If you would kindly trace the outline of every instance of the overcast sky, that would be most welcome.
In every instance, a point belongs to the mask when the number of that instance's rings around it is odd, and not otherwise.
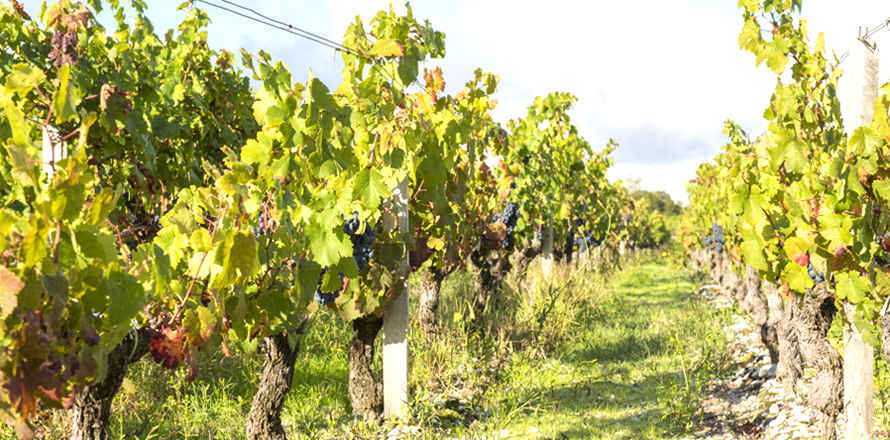
[[[611,138],[619,143],[610,179],[639,178],[642,189],[666,191],[676,200],[687,202],[685,186],[701,162],[715,155],[726,141],[722,131],[726,118],[738,122],[753,138],[766,129],[762,114],[775,87],[777,78],[764,65],[756,69],[753,54],[738,50],[738,34],[743,22],[735,0],[550,1],[423,0],[411,2],[414,14],[446,34],[447,58],[430,63],[443,69],[449,94],[458,91],[478,67],[501,75],[496,119],[502,122],[522,116],[535,97],[554,91],[571,92],[579,100],[571,115],[581,134],[598,150]],[[309,69],[334,89],[339,82],[343,62],[329,49],[199,2],[210,14],[209,43],[213,49],[266,51],[289,66],[296,81],[305,81]],[[339,42],[349,23],[359,14],[366,24],[380,8],[389,8],[389,2],[374,0],[232,0],[278,19]],[[803,0],[811,40],[824,31],[827,49],[843,54],[858,35],[860,27],[873,27],[890,17],[890,2],[883,0]],[[159,33],[181,21],[185,13],[175,9],[184,0],[149,0],[149,15]],[[884,29],[875,37],[879,48],[890,52],[890,31]],[[27,13],[39,13],[41,0],[23,0]],[[880,76],[882,84],[890,78],[890,67],[883,67]],[[396,11],[405,11],[401,4],[395,3]]]

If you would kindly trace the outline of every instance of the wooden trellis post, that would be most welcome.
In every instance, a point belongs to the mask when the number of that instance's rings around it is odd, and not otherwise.
[[[54,177],[55,169],[54,165],[60,160],[67,157],[67,149],[65,143],[61,141],[57,128],[48,125],[43,127],[42,156],[43,170],[50,180]]]
[[[548,222],[545,231],[543,231],[542,258],[542,269],[545,275],[549,277],[551,273],[553,264],[554,240],[553,227],[553,213],[551,208],[549,213]]]
[[[862,340],[862,336],[852,323],[844,328],[844,410],[847,417],[845,436],[846,440],[860,440],[871,439],[874,422],[874,355],[873,348]],[[857,40],[850,46],[850,66],[848,74],[850,81],[850,100],[845,120],[846,130],[850,133],[857,128],[870,125],[874,115],[874,108],[878,95],[878,77],[879,63],[874,51],[874,46],[866,41]],[[852,317],[855,309],[848,304],[845,308],[846,316]]]
[[[408,283],[409,267],[407,251],[405,257],[401,263],[397,279],[404,284],[404,289],[399,297],[388,304],[384,318],[383,333],[383,373],[384,417],[399,416],[405,415],[407,411],[408,395],[408,364],[409,354],[407,337],[409,325],[409,287]],[[408,202],[408,186],[407,178],[399,184],[393,195],[393,210],[397,216],[398,230],[404,234],[409,233]]]

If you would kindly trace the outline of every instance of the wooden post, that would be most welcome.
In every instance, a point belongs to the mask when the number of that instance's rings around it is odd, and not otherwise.
[[[845,440],[860,440],[871,439],[874,423],[874,386],[873,382],[874,372],[873,348],[862,340],[862,335],[851,322],[849,326],[844,326],[844,410],[847,417],[845,436]],[[878,96],[878,76],[879,64],[872,45],[867,42],[858,40],[853,42],[850,51],[849,85],[850,99],[847,113],[845,117],[845,124],[848,134],[859,127],[871,125],[875,103]],[[845,307],[845,314],[849,317],[853,316],[854,308],[848,303]]]
[[[544,275],[548,277],[550,276],[553,264],[554,239],[553,234],[553,214],[551,209],[549,213],[548,222],[546,230],[544,233],[544,239],[542,253],[542,268]]]
[[[61,141],[58,130],[54,127],[48,125],[43,127],[42,156],[43,170],[50,180],[54,177],[55,171],[55,165],[58,161],[67,157],[67,151],[65,143]]]
[[[409,322],[409,287],[408,283],[409,269],[407,250],[398,273],[398,282],[404,283],[404,288],[400,296],[388,304],[384,318],[383,331],[383,375],[384,417],[400,417],[407,414],[408,394],[408,359],[409,355],[407,338]],[[398,217],[398,231],[403,234],[409,234],[408,209],[408,184],[407,178],[402,181],[394,192],[393,199],[394,211]]]

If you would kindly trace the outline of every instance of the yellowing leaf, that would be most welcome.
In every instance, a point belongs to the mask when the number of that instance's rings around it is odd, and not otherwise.
[[[403,56],[404,52],[404,48],[394,39],[381,39],[376,41],[369,51],[371,55],[375,57],[398,56]]]

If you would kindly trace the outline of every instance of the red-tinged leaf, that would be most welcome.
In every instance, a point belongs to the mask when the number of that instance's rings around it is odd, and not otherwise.
[[[13,273],[3,266],[0,266],[0,319],[4,319],[14,310],[17,305],[18,294],[24,287],[24,283]]]
[[[796,254],[793,258],[795,262],[799,265],[806,268],[809,262],[809,257],[808,253],[798,253],[800,254]]]
[[[842,243],[834,249],[834,256],[839,258],[849,253],[848,249],[844,243]]]
[[[150,343],[151,355],[154,361],[159,364],[168,369],[176,369],[186,356],[186,347],[183,340],[183,336],[179,331],[167,328],[166,327],[161,333],[154,334]]]
[[[63,384],[55,378],[55,373],[44,365],[38,369],[28,368],[20,368],[17,374],[5,382],[3,386],[16,413],[24,419],[36,414],[38,398],[50,406],[61,407],[63,396]]]
[[[781,288],[779,289],[780,293],[785,300],[790,300],[794,299],[794,294],[789,285],[787,282],[783,282]]]
[[[226,344],[224,338],[221,342],[221,348],[224,355],[224,356],[228,358],[232,358],[232,356],[229,349]]]

